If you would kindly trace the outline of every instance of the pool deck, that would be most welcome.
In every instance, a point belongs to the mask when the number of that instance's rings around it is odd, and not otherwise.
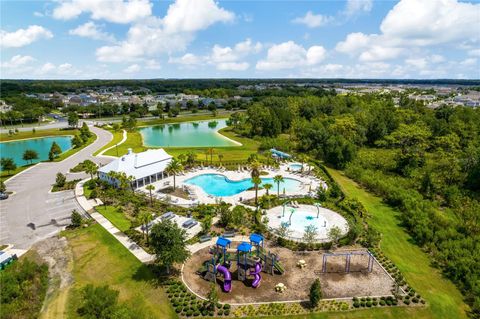
[[[214,204],[223,201],[235,205],[239,205],[242,200],[255,198],[255,190],[244,191],[236,195],[221,197],[217,197],[206,193],[201,187],[194,185],[188,185],[183,182],[198,175],[209,174],[220,174],[225,176],[232,181],[237,181],[250,178],[250,171],[246,170],[224,170],[216,168],[205,167],[187,171],[176,177],[176,187],[185,188],[191,194],[190,199],[185,199],[163,194],[157,191],[173,185],[173,175],[160,181],[153,183],[157,192],[155,192],[155,197],[162,199],[170,196],[172,203],[180,206],[187,207],[193,206],[200,203],[207,204]],[[328,187],[325,182],[314,176],[304,175],[300,173],[289,171],[288,168],[289,163],[281,165],[279,169],[265,168],[261,170],[268,172],[268,175],[262,175],[261,178],[272,178],[276,175],[282,175],[283,178],[289,178],[297,180],[301,182],[301,187],[296,191],[285,192],[285,196],[305,196],[321,187],[325,189]],[[262,189],[258,191],[259,198],[266,193],[266,190]],[[148,193],[144,186],[137,190]],[[275,193],[271,189],[269,193]],[[280,183],[280,188],[283,186]]]

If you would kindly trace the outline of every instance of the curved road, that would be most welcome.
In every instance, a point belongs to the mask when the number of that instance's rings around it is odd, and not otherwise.
[[[89,129],[97,135],[97,139],[90,145],[75,154],[60,162],[47,162],[41,163],[13,177],[6,182],[7,189],[15,193],[8,199],[0,202],[0,244],[13,244],[16,249],[29,249],[35,242],[54,235],[70,223],[71,210],[76,209],[80,212],[84,212],[76,201],[73,191],[50,193],[51,188],[55,181],[56,174],[60,172],[66,174],[69,180],[86,177],[84,173],[76,174],[68,173],[70,168],[87,159],[103,165],[111,161],[111,158],[103,157],[93,157],[91,154],[108,143],[112,138],[112,134],[107,131],[94,127]]]

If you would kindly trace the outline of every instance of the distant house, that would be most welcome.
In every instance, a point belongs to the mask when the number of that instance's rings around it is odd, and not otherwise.
[[[112,171],[118,173],[124,173],[128,176],[132,176],[134,179],[131,183],[132,188],[136,188],[141,187],[168,177],[165,171],[172,159],[172,156],[167,153],[162,149],[153,149],[138,153],[134,153],[130,148],[127,154],[98,169],[98,174],[100,179],[118,187],[119,183],[117,179],[111,177],[108,173]]]

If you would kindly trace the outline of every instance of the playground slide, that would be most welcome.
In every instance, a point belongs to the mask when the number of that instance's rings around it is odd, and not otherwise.
[[[251,270],[250,275],[254,275],[254,281],[253,279],[252,286],[253,288],[257,288],[260,284],[261,280],[261,276],[260,274],[262,270],[262,266],[261,263],[257,262],[255,266],[255,268],[253,272]]]
[[[281,273],[279,274],[283,274],[285,271],[285,270],[281,264],[278,261],[274,263],[274,267]]]
[[[232,283],[231,273],[230,272],[225,266],[221,265],[217,267],[217,271],[221,273],[223,273],[222,274],[224,278],[224,283],[223,288],[225,292],[230,292],[232,287],[231,285]]]

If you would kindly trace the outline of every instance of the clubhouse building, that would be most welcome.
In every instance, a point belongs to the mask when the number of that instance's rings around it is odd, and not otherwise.
[[[109,175],[110,172],[125,173],[127,177],[131,175],[134,179],[131,183],[132,188],[138,188],[162,179],[168,177],[168,174],[164,172],[172,159],[172,156],[167,153],[162,149],[152,149],[139,153],[134,153],[132,149],[128,149],[128,153],[98,169],[98,175],[100,179],[118,187],[119,181],[115,178]]]

